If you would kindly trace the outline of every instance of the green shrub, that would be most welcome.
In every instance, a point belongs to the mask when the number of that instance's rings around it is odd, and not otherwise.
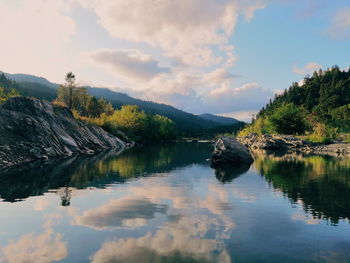
[[[281,134],[303,134],[307,130],[306,115],[302,109],[296,106],[292,103],[286,103],[281,105],[281,106],[274,110],[273,114],[269,118],[272,124],[272,128],[276,133]]]
[[[331,143],[337,136],[338,135],[337,130],[336,128],[328,127],[323,123],[316,123],[311,134],[306,137],[306,140],[316,143]]]

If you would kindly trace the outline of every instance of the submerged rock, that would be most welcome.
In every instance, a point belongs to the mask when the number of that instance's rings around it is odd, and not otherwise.
[[[235,166],[250,165],[254,160],[252,156],[247,147],[239,142],[235,138],[229,137],[220,137],[216,142],[214,146],[214,150],[212,158],[211,163],[213,167],[228,166]]]
[[[74,154],[90,154],[109,149],[123,150],[127,145],[118,138],[108,133],[101,128],[96,126],[88,125],[74,118],[72,114],[67,108],[57,107],[46,101],[31,98],[21,97],[17,97],[9,100],[0,106],[0,168],[12,166],[30,162],[40,159],[45,160],[52,157],[63,157],[70,156]]]

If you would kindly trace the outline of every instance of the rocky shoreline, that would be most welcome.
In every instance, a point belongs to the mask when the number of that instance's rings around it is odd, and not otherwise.
[[[237,140],[253,151],[256,150],[264,150],[268,152],[278,151],[285,152],[298,152],[314,154],[346,155],[350,154],[350,143],[341,143],[343,142],[328,144],[327,145],[321,144],[314,144],[301,139],[295,137],[291,135],[263,135],[251,134],[244,137],[237,137]]]
[[[63,158],[79,154],[92,154],[106,150],[112,149],[120,151],[132,146],[119,138],[108,133],[101,128],[96,126],[86,124],[81,121],[75,119],[72,114],[67,108],[57,107],[46,101],[24,97],[15,97],[0,105],[0,169],[15,166],[26,164],[39,160],[46,160],[52,158]]]
[[[211,166],[216,169],[220,169],[229,167],[233,167],[236,169],[240,167],[249,167],[254,161],[254,156],[261,153],[266,154],[282,155],[298,153],[303,154],[321,154],[337,156],[343,155],[344,156],[350,154],[350,143],[337,143],[326,145],[321,145],[313,144],[304,140],[288,135],[264,135],[260,136],[256,134],[251,134],[244,137],[222,136],[214,143],[214,149],[211,160]],[[224,178],[221,174],[219,177]]]

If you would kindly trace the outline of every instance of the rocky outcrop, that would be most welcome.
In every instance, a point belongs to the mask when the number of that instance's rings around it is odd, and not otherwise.
[[[325,145],[317,144],[313,144],[301,139],[295,137],[291,135],[258,135],[253,133],[243,137],[238,137],[237,140],[253,151],[258,151],[262,150],[268,152],[275,152],[279,151],[284,152],[297,152],[317,154],[340,155],[345,155],[350,154],[350,143],[336,143]]]
[[[235,138],[231,137],[220,137],[216,142],[214,146],[214,150],[212,158],[211,163],[213,167],[228,166],[235,166],[250,165],[254,160],[247,147],[244,145],[238,142]]]
[[[290,135],[265,135],[259,136],[256,134],[249,134],[248,136],[242,137],[238,137],[237,140],[249,148],[256,150],[262,150],[271,151],[282,150],[280,151],[289,150],[293,150],[305,148],[312,146],[307,142]]]
[[[122,140],[106,132],[102,128],[85,124],[78,120],[76,120],[68,109],[54,106],[49,102],[31,98],[17,97],[9,100],[0,106],[0,168],[28,163],[40,159],[47,159],[53,157],[66,157],[75,154],[90,154],[109,149],[123,150],[127,145]]]

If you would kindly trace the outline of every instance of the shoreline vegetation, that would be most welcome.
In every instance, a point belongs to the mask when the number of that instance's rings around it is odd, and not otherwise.
[[[135,142],[142,145],[144,142],[161,141],[167,141],[175,139],[177,135],[176,126],[174,122],[165,116],[148,114],[135,105],[124,105],[119,109],[115,109],[112,104],[104,99],[97,99],[96,97],[89,95],[85,88],[77,87],[74,74],[71,72],[66,75],[66,82],[58,88],[57,97],[52,103],[56,105],[66,107],[71,110],[75,118],[89,124],[101,127],[111,134],[121,138],[128,142]]]
[[[256,134],[261,135],[268,134],[272,135],[285,134],[293,135],[301,139],[314,143],[328,144],[341,141],[346,143],[350,143],[350,69],[346,71],[342,71],[336,65],[330,69],[315,71],[311,77],[307,75],[301,83],[293,83],[291,87],[278,95],[259,111],[257,115],[252,119],[252,123],[248,125],[238,133],[238,136],[246,136],[250,134]]]
[[[341,70],[336,65],[330,69],[315,71],[312,76],[306,76],[302,82],[293,84],[281,94],[277,95],[253,117],[252,122],[237,133],[232,135],[224,135],[216,140],[211,163],[235,166],[244,164],[242,156],[245,151],[245,147],[253,154],[257,151],[268,153],[274,152],[279,154],[294,152],[309,154],[344,155],[350,154],[350,68],[346,71]]]

